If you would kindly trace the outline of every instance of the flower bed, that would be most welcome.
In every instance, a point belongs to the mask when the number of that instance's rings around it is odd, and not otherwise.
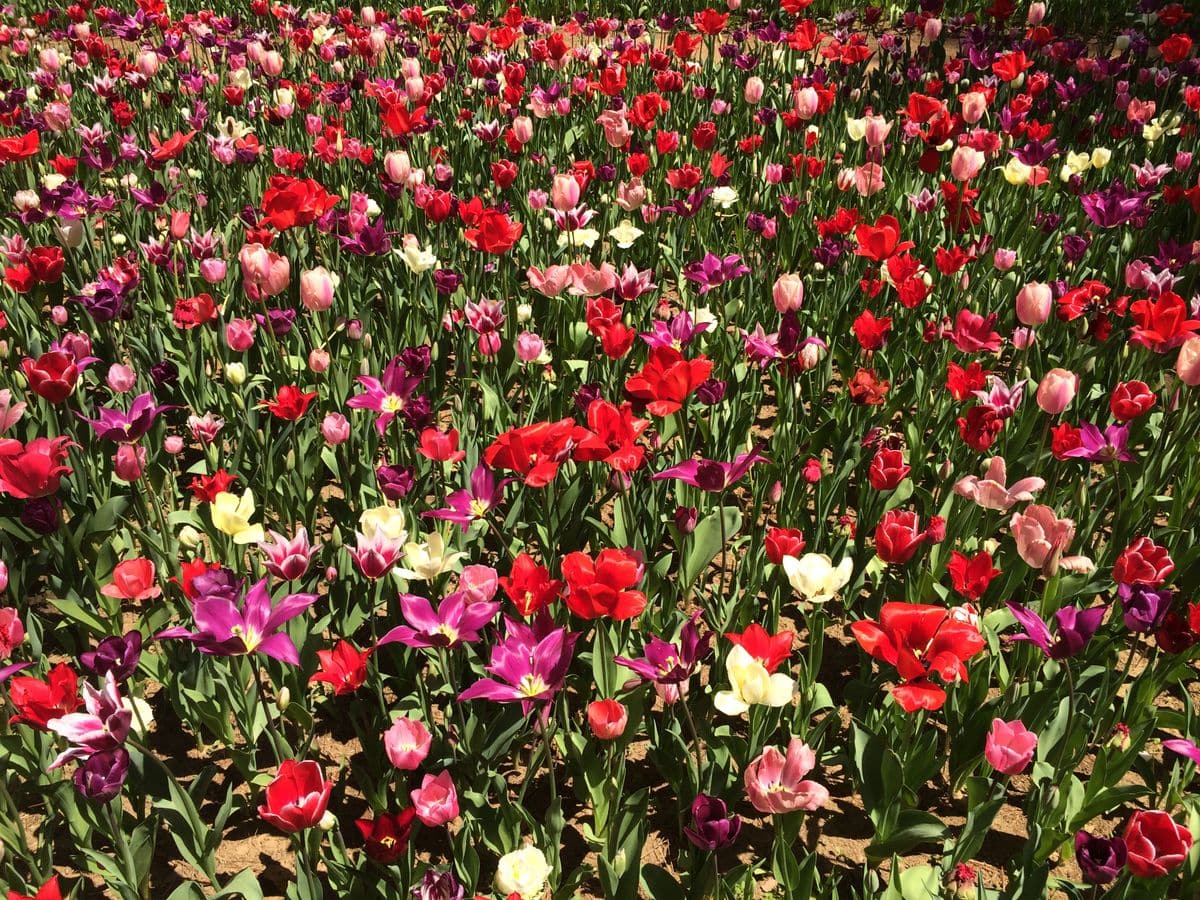
[[[987,8],[831,12],[794,0],[768,11],[731,4],[680,15],[594,9],[557,21],[512,8],[297,9],[258,0],[193,11],[143,0],[132,11],[83,4],[0,14],[0,194],[5,200],[0,386],[0,878],[13,898],[384,897],[1083,897],[1183,897],[1200,878],[1196,659],[1200,654],[1200,293],[1197,13],[1155,0],[1105,14],[1115,31],[1080,38],[1078,11],[998,0]]]

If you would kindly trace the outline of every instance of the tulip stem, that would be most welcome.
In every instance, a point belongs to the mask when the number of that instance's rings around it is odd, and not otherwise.
[[[1067,747],[1070,742],[1070,724],[1074,721],[1075,711],[1074,684],[1072,672],[1068,660],[1063,660],[1063,666],[1065,673],[1068,691],[1068,730],[1064,733],[1059,746],[1059,756],[1056,768],[1056,780],[1060,777],[1058,773],[1063,768],[1067,754]]]
[[[128,886],[137,897],[142,895],[141,887],[136,865],[129,846],[124,836],[120,819],[120,808],[121,800],[119,795],[106,805],[106,812],[112,833],[112,837],[115,847],[120,855],[120,865],[124,872],[125,878]]]

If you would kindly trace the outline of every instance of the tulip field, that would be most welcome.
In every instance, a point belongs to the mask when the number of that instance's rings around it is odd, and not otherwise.
[[[1200,896],[1200,6],[1168,1],[942,0],[854,6],[823,0],[551,3],[450,0],[435,6],[181,0],[15,2],[0,8],[0,888],[9,900],[385,900],[683,900],[1168,899]]]

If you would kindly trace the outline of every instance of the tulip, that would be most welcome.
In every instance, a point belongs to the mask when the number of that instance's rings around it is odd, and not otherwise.
[[[1042,571],[1044,576],[1051,577],[1056,573],[1062,560],[1062,555],[1075,536],[1075,522],[1069,518],[1059,519],[1049,507],[1032,503],[1021,513],[1015,513],[1010,520],[1010,529],[1016,542],[1018,553],[1027,564]]]
[[[245,352],[253,346],[255,333],[257,326],[255,320],[234,318],[227,323],[225,333],[227,345],[236,352]]]
[[[1038,405],[1048,415],[1059,415],[1070,405],[1077,393],[1080,382],[1079,376],[1063,368],[1052,368],[1042,379],[1038,386],[1036,397]]]
[[[321,433],[326,442],[331,446],[341,444],[347,441],[350,436],[350,424],[346,417],[339,413],[329,413],[324,418],[321,425]]]
[[[745,768],[744,781],[747,795],[754,807],[761,812],[778,815],[802,810],[809,811],[820,808],[828,801],[829,792],[823,785],[802,778],[815,767],[816,758],[812,749],[799,738],[793,738],[787,747],[786,756],[773,746],[766,747],[762,753]]]
[[[1115,880],[1120,874],[1126,863],[1127,851],[1124,840],[1120,837],[1106,838],[1092,835],[1081,829],[1075,834],[1074,842],[1076,861],[1080,867],[1084,882],[1095,885],[1107,884]]]
[[[1168,812],[1157,810],[1137,810],[1130,818],[1123,835],[1127,850],[1127,865],[1131,873],[1137,878],[1156,878],[1166,875],[1183,864],[1193,843],[1193,838],[1188,828],[1174,821]]]
[[[587,708],[587,715],[589,726],[592,732],[598,739],[608,741],[614,740],[622,736],[628,723],[628,712],[624,705],[613,699],[605,699],[591,702]]]
[[[747,80],[744,87],[744,99],[747,104],[756,105],[761,101],[765,87],[763,80],[757,76],[750,76]]]
[[[966,182],[978,175],[985,161],[985,157],[983,153],[967,145],[963,145],[956,148],[951,160],[951,170],[953,177],[957,180]]]
[[[726,660],[726,672],[731,684],[731,690],[718,692],[714,697],[714,706],[720,711],[728,715],[738,716],[746,712],[754,705],[766,705],[772,707],[783,707],[791,701],[794,691],[794,681],[782,672],[770,673],[761,661],[751,656],[743,646],[737,644],[730,652]]]
[[[325,780],[320,764],[311,760],[300,762],[290,758],[281,764],[277,775],[264,790],[264,803],[257,808],[262,819],[287,833],[296,833],[319,824],[325,816],[333,786],[332,781]]]
[[[1037,744],[1037,736],[1031,731],[1027,730],[1019,720],[1008,722],[995,717],[985,742],[985,758],[992,767],[1002,774],[1011,776],[1023,772],[1032,760]]]
[[[498,862],[494,883],[496,891],[502,895],[516,894],[523,900],[536,900],[541,897],[547,880],[552,870],[541,850],[530,844],[502,856]]]
[[[395,720],[383,737],[385,750],[389,759],[396,768],[405,771],[417,770],[430,751],[432,740],[430,732],[420,721],[406,717],[402,717]]]
[[[1175,365],[1175,370],[1181,382],[1189,387],[1195,387],[1200,386],[1200,337],[1191,337],[1180,346]]]
[[[302,305],[307,309],[313,312],[328,310],[332,305],[334,292],[340,282],[339,276],[331,273],[323,267],[302,271],[300,278],[300,297]]]
[[[817,113],[819,106],[819,96],[813,87],[805,87],[795,92],[793,100],[795,113],[803,120],[811,120]]]
[[[1045,323],[1048,319],[1051,311],[1053,300],[1050,285],[1038,282],[1029,282],[1023,286],[1017,294],[1016,300],[1017,318],[1025,325],[1031,327],[1037,327]]]
[[[444,770],[437,777],[426,773],[420,787],[411,791],[410,795],[417,818],[426,826],[435,827],[448,823],[459,815],[459,806],[455,787],[449,772]]]
[[[259,300],[279,294],[286,289],[290,281],[290,264],[287,257],[276,253],[257,243],[244,245],[238,256],[243,280],[243,287],[250,299]]]
[[[213,524],[218,530],[232,537],[235,544],[240,545],[258,543],[264,539],[264,531],[261,525],[252,524],[248,521],[255,513],[255,503],[252,491],[248,487],[240,498],[226,491],[219,492],[212,502],[210,511]]]
[[[835,566],[829,556],[823,554],[809,553],[798,558],[791,556],[785,556],[782,561],[783,569],[794,591],[810,603],[823,603],[830,599],[848,583],[853,570],[853,561],[847,557]]]
[[[773,286],[772,293],[773,301],[777,311],[781,314],[791,311],[798,311],[802,306],[804,298],[804,284],[800,275],[792,273],[784,273],[777,278]]]
[[[577,206],[580,199],[580,184],[572,175],[564,174],[559,174],[554,177],[551,193],[551,200],[556,210],[566,212]]]

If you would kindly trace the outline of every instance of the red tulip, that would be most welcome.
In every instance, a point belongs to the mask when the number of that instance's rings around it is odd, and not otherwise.
[[[1142,878],[1155,878],[1165,875],[1182,865],[1193,843],[1193,837],[1186,827],[1174,821],[1167,812],[1159,810],[1137,810],[1131,817],[1123,834],[1127,850],[1127,866],[1134,876]]]
[[[803,534],[799,529],[774,527],[768,530],[765,539],[765,547],[768,560],[775,565],[781,565],[785,556],[799,557],[803,551],[806,544]]]
[[[79,372],[74,355],[63,350],[55,350],[44,353],[36,360],[25,358],[22,362],[22,369],[29,383],[30,389],[51,403],[60,403],[72,393],[78,380]]]
[[[589,726],[592,732],[598,739],[608,741],[614,740],[622,736],[628,723],[628,712],[624,705],[614,699],[604,699],[591,702],[587,708],[587,715]]]
[[[82,703],[78,693],[78,679],[73,669],[65,663],[60,663],[51,669],[45,681],[29,676],[13,677],[9,684],[9,698],[18,713],[10,719],[10,724],[23,723],[45,730],[48,721],[74,712]]]
[[[577,615],[586,619],[595,619],[606,616],[618,621],[629,619],[641,614],[647,603],[645,594],[632,588],[642,580],[643,565],[639,554],[634,551],[608,548],[601,551],[594,561],[584,552],[574,552],[563,559],[562,571],[568,586],[566,605]]]
[[[267,822],[287,833],[295,833],[317,825],[325,815],[333,785],[332,781],[325,780],[320,764],[310,760],[299,762],[290,758],[280,765],[277,776],[264,790],[264,803],[257,808],[260,816]]]

